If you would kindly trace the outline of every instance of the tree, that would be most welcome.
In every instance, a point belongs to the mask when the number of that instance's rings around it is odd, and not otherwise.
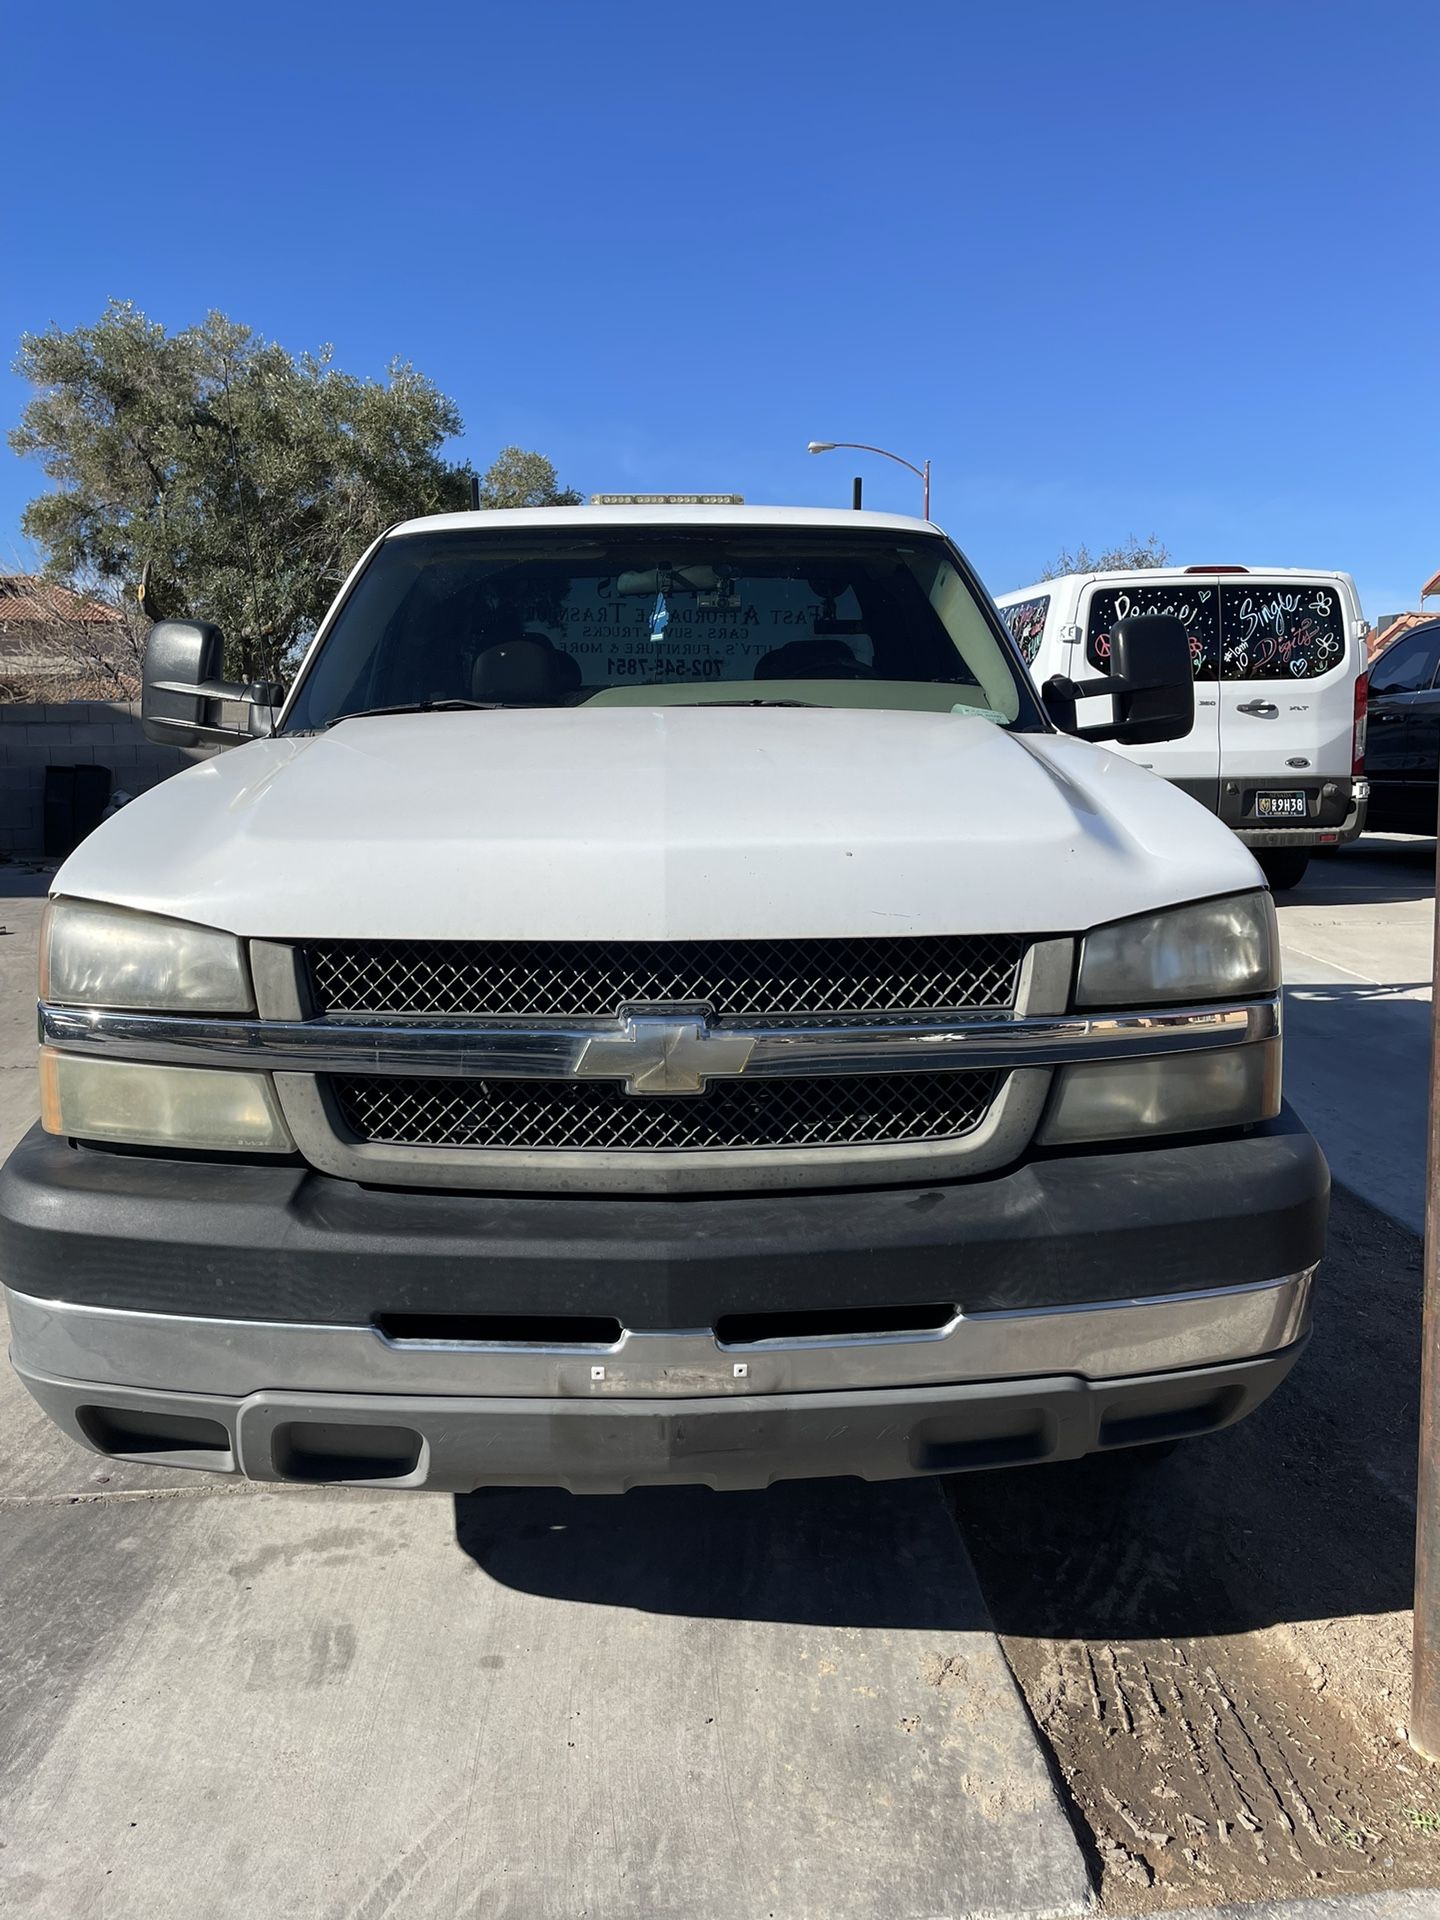
[[[513,446],[504,447],[479,482],[480,505],[484,508],[519,508],[582,505],[582,496],[572,489],[559,490],[555,467],[548,457]]]
[[[155,603],[171,616],[211,619],[228,634],[227,670],[239,679],[274,678],[313,628],[356,559],[378,534],[401,518],[469,506],[473,470],[444,459],[441,449],[463,426],[456,405],[408,363],[393,361],[383,381],[362,380],[334,368],[329,348],[297,357],[220,314],[171,335],[128,303],[112,302],[96,325],[24,336],[16,368],[35,390],[10,438],[17,453],[37,455],[55,488],[29,504],[21,525],[42,551],[49,576],[112,599],[149,565]],[[528,475],[537,461],[555,482],[549,461],[508,448],[499,463]]]
[[[1153,532],[1142,541],[1132,533],[1119,545],[1095,555],[1082,543],[1072,552],[1063,548],[1039,576],[1044,581],[1068,574],[1107,571],[1125,571],[1164,566],[1170,561],[1169,551]]]

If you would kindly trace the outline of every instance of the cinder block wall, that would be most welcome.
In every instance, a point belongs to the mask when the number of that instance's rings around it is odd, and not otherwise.
[[[223,749],[212,747],[182,749],[149,743],[142,732],[139,701],[78,701],[56,704],[0,703],[0,853],[39,853],[43,846],[43,772],[48,765],[100,764],[111,769],[113,790],[137,794],[190,764]]]

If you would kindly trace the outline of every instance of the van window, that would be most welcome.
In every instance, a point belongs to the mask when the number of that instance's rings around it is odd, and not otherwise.
[[[1033,664],[1042,642],[1051,596],[1043,593],[999,610],[1027,665]]]
[[[1220,655],[1218,598],[1215,586],[1193,586],[1183,581],[1096,589],[1092,592],[1086,634],[1086,657],[1091,666],[1103,672],[1109,672],[1111,630],[1121,620],[1133,616],[1168,615],[1180,618],[1185,624],[1190,643],[1192,667],[1197,681],[1216,680]]]
[[[1247,581],[1220,586],[1223,677],[1227,680],[1278,680],[1315,678],[1338,666],[1345,653],[1345,616],[1340,596],[1333,588],[1313,583],[1294,585]]]

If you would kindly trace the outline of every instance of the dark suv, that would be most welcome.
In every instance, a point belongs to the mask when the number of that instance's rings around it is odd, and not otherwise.
[[[1365,761],[1371,788],[1367,827],[1371,831],[1434,834],[1437,826],[1437,771],[1440,767],[1440,622],[1439,618],[1405,632],[1377,657],[1370,670],[1368,734]]]

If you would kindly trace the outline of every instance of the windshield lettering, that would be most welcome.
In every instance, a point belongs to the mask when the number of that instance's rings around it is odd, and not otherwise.
[[[383,708],[427,712],[449,705],[571,706],[718,701],[974,712],[999,725],[1040,725],[1031,689],[941,539],[896,542],[878,533],[750,528],[602,527],[587,542],[467,529],[406,534],[384,543],[344,604],[306,673],[286,723],[296,730]]]

